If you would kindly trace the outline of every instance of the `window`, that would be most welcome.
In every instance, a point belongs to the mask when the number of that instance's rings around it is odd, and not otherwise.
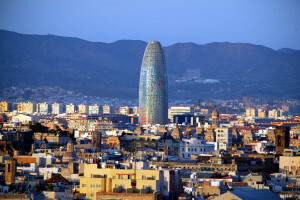
[[[91,184],[90,186],[91,188],[95,188],[95,184]]]
[[[182,148],[182,151],[184,151],[184,148]]]
[[[93,193],[92,192],[90,196],[93,197],[96,195]]]
[[[8,164],[8,172],[11,172],[11,164]]]
[[[157,178],[154,176],[152,176],[152,180],[155,180]]]
[[[97,183],[96,188],[101,188],[101,186],[102,185],[98,184]]]
[[[82,188],[86,188],[87,186],[87,184],[82,184]]]
[[[142,180],[146,180],[146,176],[144,175],[142,175]]]

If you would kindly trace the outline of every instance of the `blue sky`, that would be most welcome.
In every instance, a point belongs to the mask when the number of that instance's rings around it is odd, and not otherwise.
[[[165,46],[180,42],[194,42],[200,44],[204,44],[212,42],[239,42],[263,45],[274,49],[285,48],[291,48],[300,50],[300,1],[296,0],[186,0],[179,1],[175,0],[62,0],[0,0],[0,29],[29,34],[51,34],[65,36],[77,37],[91,41],[112,42],[122,39],[134,39],[147,41],[158,40]]]

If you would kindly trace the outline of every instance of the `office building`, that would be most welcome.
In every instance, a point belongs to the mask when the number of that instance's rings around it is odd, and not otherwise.
[[[166,124],[168,115],[168,87],[167,72],[164,53],[161,44],[157,41],[151,41],[147,46],[145,51],[141,68],[140,76],[139,95],[139,123],[141,126],[143,125]]]

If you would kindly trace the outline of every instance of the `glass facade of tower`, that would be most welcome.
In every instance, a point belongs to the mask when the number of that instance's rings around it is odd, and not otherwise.
[[[149,125],[160,124],[162,125],[167,123],[168,99],[168,88],[167,73],[164,53],[161,44],[157,41],[151,41],[147,46],[145,51],[141,68],[140,76],[139,95],[139,125]]]

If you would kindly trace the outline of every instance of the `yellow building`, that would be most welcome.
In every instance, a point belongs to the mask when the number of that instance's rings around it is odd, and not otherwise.
[[[258,109],[258,117],[261,118],[265,118],[266,116],[266,112],[262,109]]]
[[[96,164],[84,164],[84,176],[80,178],[80,192],[85,198],[96,199],[97,194],[101,193],[105,194],[110,193],[152,193],[155,191],[162,194],[165,197],[173,197],[177,196],[182,190],[182,186],[180,183],[180,176],[177,170],[167,170],[145,169],[122,169],[102,168],[98,168]]]
[[[30,102],[19,102],[21,103],[16,103],[16,108],[18,112],[23,112],[32,113],[36,111],[35,104]]]
[[[0,102],[0,112],[11,111],[11,103],[5,102]]]

